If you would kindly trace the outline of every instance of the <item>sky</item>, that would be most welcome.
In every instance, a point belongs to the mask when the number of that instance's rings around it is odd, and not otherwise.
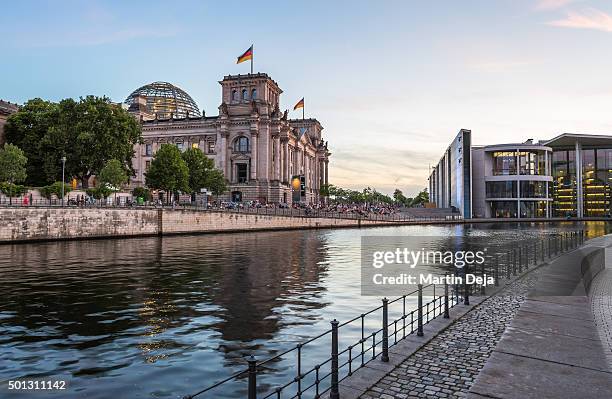
[[[0,14],[0,99],[18,103],[37,97],[54,101],[94,94],[121,102],[136,88],[154,81],[168,81],[187,91],[208,116],[218,114],[221,88],[218,82],[226,74],[249,73],[249,63],[235,65],[235,59],[253,43],[255,72],[267,72],[283,90],[280,109],[289,109],[304,96],[306,117],[315,117],[322,123],[331,153],[330,183],[346,188],[361,189],[368,186],[389,194],[397,187],[409,196],[426,187],[429,168],[436,163],[460,128],[471,129],[473,144],[487,144],[551,138],[563,132],[612,134],[612,1],[569,0],[307,1],[226,2],[212,1],[25,1],[3,3]],[[301,117],[301,111],[290,111],[290,117]]]

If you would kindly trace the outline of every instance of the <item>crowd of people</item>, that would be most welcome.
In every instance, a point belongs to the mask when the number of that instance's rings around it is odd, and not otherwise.
[[[284,203],[262,203],[258,201],[234,202],[228,202],[224,201],[220,202],[214,201],[209,205],[213,209],[234,209],[241,210],[264,209],[287,209],[302,210],[306,214],[318,212],[328,212],[344,214],[353,214],[367,217],[370,215],[391,215],[400,213],[400,206],[386,204],[356,203],[344,203],[316,204],[294,203],[291,205]]]

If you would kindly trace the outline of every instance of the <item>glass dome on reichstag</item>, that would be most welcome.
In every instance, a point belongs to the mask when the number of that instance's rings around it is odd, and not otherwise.
[[[149,112],[156,114],[158,119],[166,119],[172,117],[177,118],[193,117],[200,116],[200,111],[191,96],[181,89],[167,82],[154,82],[138,88],[134,91],[126,98],[125,103],[131,106],[137,96],[142,96],[146,98],[146,105]]]

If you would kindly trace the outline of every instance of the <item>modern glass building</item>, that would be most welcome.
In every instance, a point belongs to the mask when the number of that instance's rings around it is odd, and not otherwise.
[[[439,207],[451,207],[455,205],[447,199],[458,198],[470,198],[471,208],[456,206],[464,218],[537,218],[560,217],[606,217],[611,215],[612,191],[612,136],[576,134],[566,133],[552,139],[534,143],[531,139],[526,142],[483,146],[472,146],[467,150],[463,149],[464,153],[469,152],[470,168],[462,171],[463,185],[439,184],[449,177],[443,174],[446,168],[440,166],[448,162],[456,167],[456,160],[448,159],[449,149],[456,148],[456,137],[438,165],[432,169],[429,180],[431,201]],[[449,172],[451,180],[456,180],[456,176]]]
[[[472,203],[471,195],[472,191],[471,162],[471,130],[461,129],[438,163],[434,168],[430,180],[430,200],[435,203],[438,208],[452,208],[459,211],[463,215],[471,215]]]

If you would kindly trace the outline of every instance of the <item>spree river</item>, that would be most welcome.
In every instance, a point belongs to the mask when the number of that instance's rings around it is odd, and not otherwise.
[[[7,390],[8,381],[18,379],[67,381],[66,391],[37,392],[35,397],[88,398],[171,398],[191,394],[244,368],[247,356],[254,354],[260,359],[268,358],[328,329],[333,318],[345,321],[379,305],[378,298],[360,296],[360,254],[361,236],[381,235],[386,236],[485,236],[492,242],[509,242],[584,227],[573,223],[512,224],[437,226],[411,226],[361,229],[315,230],[112,240],[57,242],[0,246],[0,397],[30,398],[28,393]],[[295,375],[293,358],[260,377],[261,386],[271,388],[289,380]],[[201,397],[228,398],[245,397],[243,379]],[[605,222],[591,222],[586,224],[589,237],[608,233],[609,227]],[[313,349],[305,358],[329,355],[328,344]]]

